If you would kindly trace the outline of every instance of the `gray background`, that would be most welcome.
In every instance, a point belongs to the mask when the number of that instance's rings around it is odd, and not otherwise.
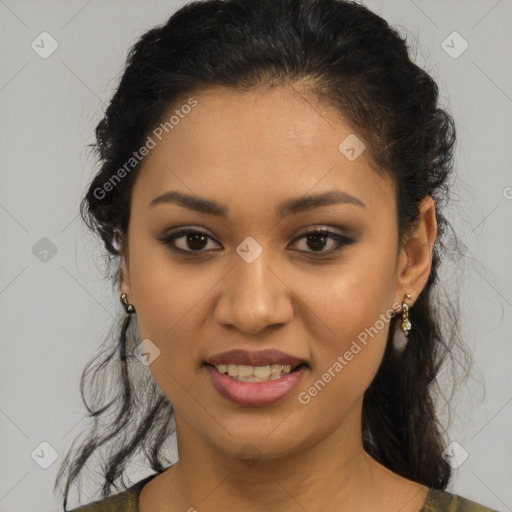
[[[85,146],[93,141],[93,131],[119,79],[128,48],[149,28],[164,21],[184,2],[162,1],[26,1],[0,0],[1,67],[0,72],[0,165],[1,173],[0,204],[1,253],[0,278],[0,330],[2,343],[0,429],[0,512],[61,511],[60,500],[52,491],[60,459],[87,423],[79,394],[79,378],[84,365],[100,345],[114,319],[121,311],[118,296],[102,278],[102,257],[97,243],[85,230],[78,217],[78,202],[94,170],[94,162]],[[468,451],[468,459],[455,471],[452,491],[502,511],[512,510],[512,364],[512,271],[512,198],[511,147],[512,78],[511,37],[512,4],[511,0],[467,1],[373,0],[365,3],[418,42],[416,60],[438,80],[443,101],[456,119],[458,131],[457,179],[449,216],[462,242],[463,259],[455,258],[445,272],[448,294],[455,285],[461,289],[463,335],[474,356],[473,376],[456,400],[457,411],[448,436]],[[56,51],[44,60],[30,45],[45,30],[59,43]],[[440,45],[455,30],[470,44],[465,52],[453,59]],[[135,463],[129,476],[134,482],[151,472]],[[39,464],[49,463],[52,449],[40,443],[47,442],[60,457],[44,470]],[[83,487],[83,503],[97,498],[92,488]],[[461,49],[461,40],[448,39],[453,52]],[[463,277],[456,282],[453,272],[464,269]],[[40,252],[49,246],[48,237],[56,254]],[[73,492],[70,505],[76,506]]]

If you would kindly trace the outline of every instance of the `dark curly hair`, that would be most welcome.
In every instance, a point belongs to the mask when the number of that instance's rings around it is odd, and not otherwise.
[[[431,76],[411,60],[405,39],[383,19],[360,4],[344,0],[209,0],[189,2],[170,17],[167,22],[146,32],[130,50],[122,78],[96,130],[97,143],[92,145],[101,165],[82,200],[80,210],[86,225],[103,240],[109,265],[114,263],[113,288],[118,290],[120,275],[119,259],[130,219],[130,199],[140,162],[112,187],[107,185],[153,131],[184,98],[212,87],[226,87],[235,93],[260,86],[297,86],[312,94],[349,122],[354,132],[364,143],[377,171],[391,177],[396,186],[399,242],[403,245],[419,217],[418,203],[428,195],[435,199],[438,230],[429,279],[410,312],[413,327],[405,351],[396,354],[390,341],[397,317],[391,320],[388,342],[380,368],[364,396],[362,425],[364,449],[376,460],[399,475],[430,487],[445,490],[451,476],[450,467],[442,457],[444,433],[436,415],[436,397],[434,390],[442,366],[458,346],[470,363],[469,355],[460,342],[454,300],[444,305],[434,293],[448,220],[441,213],[448,196],[455,141],[455,127],[451,115],[439,105],[438,87]],[[74,454],[71,447],[58,472],[55,488],[65,473],[64,511],[70,487],[96,449],[108,449],[104,457],[102,497],[106,497],[132,457],[142,449],[153,471],[161,473],[169,466],[161,448],[174,432],[173,407],[133,353],[140,342],[135,315],[123,315],[115,329],[114,343],[91,360],[83,371],[80,387],[83,401],[94,423],[86,440]],[[445,329],[442,317],[451,318]],[[107,381],[110,385],[108,395],[104,391]]]

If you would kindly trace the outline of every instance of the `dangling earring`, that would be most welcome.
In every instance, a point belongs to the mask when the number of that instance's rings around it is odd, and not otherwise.
[[[411,328],[411,324],[409,320],[409,305],[404,301],[403,300],[401,304],[402,312],[402,320],[401,325],[397,322],[395,326],[395,330],[393,338],[393,345],[396,351],[401,352],[404,350],[408,342],[407,335]],[[404,300],[406,299],[410,300],[411,296],[408,294],[404,294]]]
[[[135,313],[135,307],[131,304],[128,301],[128,299],[126,293],[122,293],[124,294],[121,294],[120,299],[125,308],[126,312],[129,314]]]

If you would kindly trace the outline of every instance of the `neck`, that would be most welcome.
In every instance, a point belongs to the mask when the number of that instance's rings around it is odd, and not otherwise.
[[[166,488],[162,497],[165,503],[180,503],[176,510],[222,510],[227,502],[230,508],[258,512],[270,509],[277,509],[283,512],[301,510],[370,510],[371,497],[376,495],[376,482],[382,474],[377,470],[378,464],[364,452],[361,436],[361,404],[344,419],[342,425],[315,444],[298,448],[293,453],[269,456],[256,449],[256,443],[246,443],[246,453],[253,449],[254,459],[242,460],[239,453],[227,453],[214,447],[211,442],[200,435],[177,415],[176,420],[179,460],[174,466],[163,474],[167,479],[162,483]],[[237,445],[243,445],[237,438]]]

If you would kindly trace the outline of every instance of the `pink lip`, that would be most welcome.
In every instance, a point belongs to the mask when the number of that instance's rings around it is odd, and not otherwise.
[[[229,364],[239,364],[251,366],[261,366],[273,364],[291,365],[293,368],[306,362],[299,358],[276,349],[268,349],[257,351],[249,351],[241,349],[234,349],[229,351],[220,353],[206,360],[206,362],[212,365]]]
[[[279,401],[292,392],[298,385],[307,369],[307,365],[302,365],[296,370],[278,379],[265,382],[246,382],[234,380],[226,374],[220,373],[214,366],[206,365],[206,368],[212,380],[212,384],[219,394],[227,400],[237,405],[253,407],[269,405]]]

